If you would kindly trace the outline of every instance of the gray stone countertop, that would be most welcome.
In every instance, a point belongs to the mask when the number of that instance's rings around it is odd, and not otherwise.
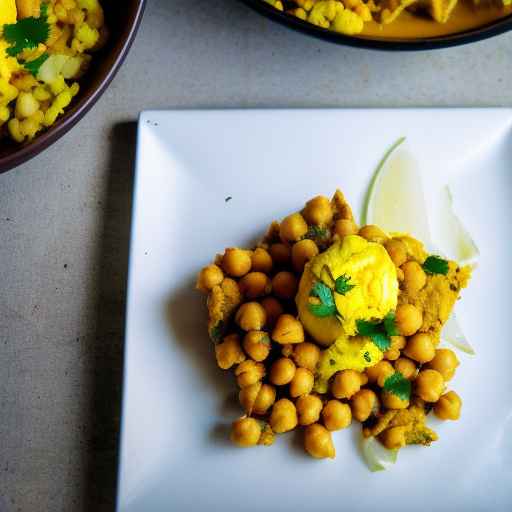
[[[150,0],[139,36],[123,68],[103,98],[76,128],[41,156],[0,177],[0,512],[33,511],[110,511],[114,509],[122,363],[124,313],[136,119],[143,109],[253,107],[333,107],[510,106],[512,102],[512,33],[464,47],[424,53],[387,53],[339,47],[297,34],[258,16],[235,0]]]

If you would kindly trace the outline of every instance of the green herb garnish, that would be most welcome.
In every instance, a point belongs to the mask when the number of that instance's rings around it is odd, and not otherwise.
[[[221,342],[223,336],[224,330],[224,323],[223,321],[219,321],[210,331],[210,337],[214,343],[218,343]]]
[[[398,328],[396,327],[395,318],[395,313],[391,311],[384,318],[383,322],[385,331],[388,336],[398,336],[399,334]]]
[[[362,320],[357,320],[356,324],[358,333],[359,335],[369,337],[376,346],[383,352],[389,349],[391,343],[390,336],[393,336],[396,331],[396,327],[394,323],[394,313],[389,313],[382,322],[374,322]]]
[[[399,372],[395,372],[385,380],[383,389],[388,392],[392,393],[402,400],[406,401],[410,399],[411,391],[411,382],[407,379]]]
[[[328,237],[328,230],[325,228],[320,227],[315,225],[311,225],[311,227],[310,225],[307,234],[306,232],[305,238],[314,239],[323,239]]]
[[[438,256],[431,255],[433,256],[428,256],[422,266],[424,271],[429,274],[438,274],[447,275],[449,268],[448,261]]]
[[[371,362],[371,358],[369,353],[370,352],[366,351],[363,356],[364,358],[367,362]]]
[[[30,72],[33,76],[37,76],[39,70],[44,63],[49,58],[49,54],[45,52],[45,53],[42,54],[37,58],[31,61],[26,62],[25,61],[23,65],[26,70]]]
[[[343,296],[355,287],[355,285],[349,283],[350,279],[351,281],[351,277],[346,275],[347,274],[343,274],[343,275],[337,278],[335,282],[335,291]]]
[[[332,291],[328,286],[321,282],[317,282],[311,289],[310,296],[316,297],[320,300],[320,304],[309,304],[309,308],[310,312],[316,316],[321,317],[325,317],[334,315],[336,311],[336,308],[333,296]]]

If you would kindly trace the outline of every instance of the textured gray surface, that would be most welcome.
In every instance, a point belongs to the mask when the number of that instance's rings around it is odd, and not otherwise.
[[[112,511],[114,505],[125,288],[136,120],[139,111],[150,108],[356,106],[471,106],[512,104],[512,68],[510,60],[512,34],[464,47],[429,53],[382,53],[337,47],[296,34],[259,17],[233,0],[150,0],[140,35],[122,71],[94,110],[66,137],[38,158],[0,178],[0,512],[31,511]]]

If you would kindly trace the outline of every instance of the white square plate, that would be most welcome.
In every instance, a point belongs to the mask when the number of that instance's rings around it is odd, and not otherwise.
[[[323,511],[437,511],[512,510],[512,343],[510,333],[512,274],[510,269],[512,200],[512,109],[437,110],[318,110],[176,111],[143,113],[140,120],[127,315],[125,376],[118,512],[197,511]],[[461,365],[452,386],[463,396],[462,420],[435,425],[441,439],[429,448],[407,447],[391,471],[369,473],[357,450],[358,428],[333,433],[338,456],[335,460],[315,461],[304,454],[297,435],[282,435],[271,448],[237,449],[228,442],[228,424],[241,413],[233,403],[234,384],[231,378],[215,366],[213,349],[206,333],[205,297],[193,290],[196,272],[227,246],[251,244],[262,235],[270,221],[300,208],[313,194],[331,195],[337,186],[342,189],[359,217],[369,180],[385,150],[401,135],[407,135],[409,147],[419,162],[426,191],[431,183],[450,182],[460,215],[482,251],[480,265],[458,309],[461,322],[476,349],[476,358],[460,354]]]

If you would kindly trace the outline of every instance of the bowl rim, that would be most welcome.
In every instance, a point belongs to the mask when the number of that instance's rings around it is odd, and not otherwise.
[[[512,13],[504,17],[481,26],[461,32],[440,36],[416,39],[388,38],[390,39],[367,38],[350,36],[335,32],[319,27],[278,10],[263,0],[240,0],[261,14],[290,28],[317,38],[341,45],[362,48],[387,51],[419,51],[439,49],[462,45],[496,36],[512,30]]]
[[[120,43],[114,46],[113,51],[115,57],[111,67],[94,90],[87,96],[77,101],[68,112],[61,117],[56,125],[47,131],[39,135],[27,145],[23,145],[12,153],[0,158],[0,174],[11,170],[41,153],[62,137],[78,123],[101,97],[116,75],[124,61],[132,45],[140,25],[146,5],[146,0],[139,0],[134,13],[132,23],[128,26]]]

